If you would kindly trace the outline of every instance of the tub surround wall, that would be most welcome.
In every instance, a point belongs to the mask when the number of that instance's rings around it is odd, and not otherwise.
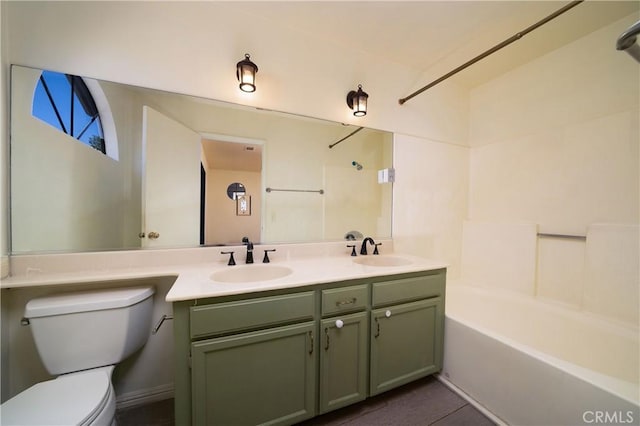
[[[485,240],[478,239],[471,245],[463,239],[463,262],[481,271],[471,271],[466,278],[482,285],[490,265],[487,257],[497,255],[491,246],[504,243],[503,254],[511,260],[511,272],[522,269],[509,278],[498,276],[488,285],[533,295],[539,298],[592,312],[613,319],[637,324],[639,291],[638,220],[640,216],[640,68],[636,62],[612,48],[612,41],[640,17],[636,12],[470,91],[470,174],[468,219],[475,224],[492,223],[500,229],[499,236],[486,228]],[[580,236],[584,239],[545,238],[532,239],[535,234],[535,225],[537,232]],[[511,234],[510,228],[521,223],[533,224],[526,235]],[[467,224],[464,231],[467,239],[475,225]],[[481,247],[489,240],[487,252]]]
[[[588,227],[586,246],[585,250],[584,281],[582,304],[585,310],[607,317],[616,319],[636,325],[640,324],[640,226],[636,225],[604,224],[595,224]]]
[[[462,279],[467,282],[472,282],[477,285],[520,292],[531,295],[535,293],[535,278],[537,225],[522,223],[497,223],[464,221],[462,237]]]
[[[639,270],[640,248],[640,225],[596,224],[589,226],[586,239],[572,239],[538,236],[536,232],[538,225],[482,222],[468,221],[464,223],[461,279],[453,282],[457,283],[526,295],[544,302],[559,304],[573,310],[577,309],[637,328],[640,321],[640,274]]]
[[[537,224],[465,222],[463,238],[462,279],[448,282],[445,331],[445,356],[443,378],[509,424],[580,424],[586,422],[581,416],[590,410],[629,413],[635,421],[640,417],[638,394],[638,339],[640,231],[639,225],[590,224],[585,240],[536,236]],[[471,346],[474,354],[464,353]],[[552,251],[564,247],[563,253]],[[550,251],[548,242],[555,243]],[[531,399],[532,392],[539,397]]]
[[[625,383],[610,379],[590,368],[580,368],[545,352],[545,347],[554,343],[556,323],[549,324],[525,343],[521,337],[548,318],[547,310],[559,310],[564,315],[579,318],[608,330],[635,338],[635,347],[616,350],[620,360],[600,362],[621,367],[625,358],[637,375],[640,280],[639,276],[640,238],[638,229],[640,169],[639,156],[640,69],[638,64],[611,48],[614,39],[640,17],[636,13],[535,60],[471,91],[470,110],[470,180],[468,220],[463,227],[461,281],[449,281],[448,301],[454,301],[453,291],[468,288],[486,293],[490,299],[520,300],[541,312],[525,324],[516,324],[515,302],[505,302],[505,312],[473,296],[468,307],[456,310],[447,304],[444,377],[509,424],[578,424],[588,421],[581,415],[590,410],[618,411],[626,422],[639,420],[640,414],[637,404],[637,377]],[[514,321],[482,322],[481,317],[490,317],[493,309]],[[578,331],[558,340],[577,348]],[[582,238],[544,237],[536,233],[575,235]],[[606,389],[622,390],[627,399],[616,396]],[[498,325],[514,328],[510,334]],[[478,319],[469,314],[475,310],[480,314]],[[471,346],[474,353],[462,355]],[[595,356],[597,350],[582,350]],[[601,341],[595,344],[612,349]]]
[[[611,47],[619,34],[640,18],[636,13],[537,59],[471,91],[469,143],[471,147],[470,166],[469,219],[476,221],[538,223],[540,232],[586,235],[587,227],[594,223],[635,224],[640,216],[640,164],[639,160],[640,68],[637,62]]]

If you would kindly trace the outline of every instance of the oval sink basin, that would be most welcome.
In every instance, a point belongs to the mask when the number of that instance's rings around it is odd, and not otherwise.
[[[362,265],[373,266],[387,267],[408,265],[414,262],[406,258],[397,256],[375,255],[369,255],[367,256],[362,256],[352,260],[355,262]]]
[[[229,283],[236,283],[262,281],[277,279],[290,275],[293,271],[289,267],[274,265],[251,265],[235,267],[230,267],[213,273],[210,277],[213,281]]]

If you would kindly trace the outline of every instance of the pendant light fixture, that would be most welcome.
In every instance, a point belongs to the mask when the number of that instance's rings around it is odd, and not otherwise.
[[[358,91],[350,91],[347,96],[347,104],[349,108],[353,110],[353,115],[358,117],[366,115],[367,111],[367,104],[368,94],[362,90],[362,86],[358,85]]]
[[[250,60],[250,55],[245,53],[245,59],[237,63],[237,69],[236,73],[239,83],[239,87],[242,91],[247,92],[254,92],[256,89],[255,80],[258,69],[257,65]]]

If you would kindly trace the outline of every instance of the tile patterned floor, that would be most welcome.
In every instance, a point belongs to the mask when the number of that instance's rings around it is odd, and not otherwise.
[[[299,424],[298,426],[336,426],[340,425],[359,426],[490,426],[495,424],[460,397],[434,378],[428,377],[353,405],[315,418]],[[120,410],[115,414],[119,426],[173,426],[173,400],[169,399],[138,407]]]

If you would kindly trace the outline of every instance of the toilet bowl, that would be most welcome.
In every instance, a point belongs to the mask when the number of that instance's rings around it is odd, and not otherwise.
[[[153,288],[141,287],[79,292],[59,294],[31,300],[25,308],[25,316],[29,321],[40,357],[50,374],[60,375],[54,379],[38,383],[0,405],[0,425],[83,425],[102,426],[115,425],[115,410],[116,400],[111,378],[115,365],[142,347],[150,334]]]
[[[113,367],[88,370],[83,372],[66,374],[55,379],[39,383],[29,388],[3,404],[1,408],[0,424],[9,426],[36,425],[40,426],[47,425],[112,425],[115,417],[115,395],[111,382],[111,373]]]

